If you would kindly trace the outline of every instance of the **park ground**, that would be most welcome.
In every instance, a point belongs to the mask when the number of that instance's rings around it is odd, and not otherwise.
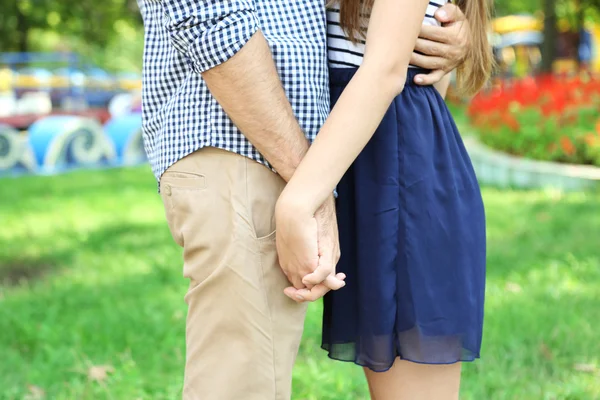
[[[0,400],[25,399],[177,399],[180,392],[184,354],[185,305],[182,298],[187,286],[181,275],[180,252],[169,236],[156,186],[148,167],[77,172],[51,177],[0,178]],[[483,188],[487,211],[489,252],[485,335],[481,361],[465,365],[461,399],[476,400],[600,400],[600,194],[582,193],[566,194],[555,191],[520,191]],[[349,400],[369,398],[361,370],[350,364],[331,361],[320,348],[321,303],[311,305],[294,377],[294,400]]]

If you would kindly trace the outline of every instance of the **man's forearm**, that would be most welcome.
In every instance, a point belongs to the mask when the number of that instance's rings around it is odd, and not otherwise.
[[[212,94],[239,129],[286,181],[290,179],[308,149],[309,144],[293,113],[290,103],[285,94],[267,42],[259,30],[236,55],[218,66],[204,72],[202,76]]]

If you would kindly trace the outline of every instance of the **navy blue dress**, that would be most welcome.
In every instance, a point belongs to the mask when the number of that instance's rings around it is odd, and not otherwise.
[[[394,100],[373,137],[338,185],[338,214],[341,251],[342,255],[337,270],[346,273],[346,286],[338,291],[329,293],[324,300],[323,347],[333,359],[351,361],[376,371],[384,371],[390,368],[397,357],[419,363],[443,364],[473,360],[479,357],[482,335],[485,284],[486,240],[484,206],[475,173],[454,122],[442,98],[434,87],[420,87],[413,84],[413,77],[418,71],[411,68],[404,91]],[[331,68],[330,73],[332,107],[355,72],[356,68]]]

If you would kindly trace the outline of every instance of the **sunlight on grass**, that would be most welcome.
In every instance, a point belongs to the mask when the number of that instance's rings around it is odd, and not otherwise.
[[[42,390],[48,399],[173,399],[179,397],[184,358],[185,306],[182,298],[188,285],[181,276],[181,256],[168,231],[154,181],[146,166],[135,169],[79,172],[55,177],[32,177],[0,180],[0,331],[0,399],[22,399],[36,390]],[[600,399],[600,245],[600,194],[566,194],[554,191],[502,191],[486,187],[484,194],[487,211],[489,246],[485,337],[482,360],[464,366],[462,400],[583,400]],[[330,360],[320,348],[321,303],[310,306],[303,342],[294,374],[294,400],[356,400],[369,398],[361,368]]]

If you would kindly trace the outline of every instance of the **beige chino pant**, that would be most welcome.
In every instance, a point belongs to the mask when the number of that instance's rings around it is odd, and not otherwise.
[[[276,250],[274,210],[277,199],[285,184],[281,178],[266,167],[242,156],[214,148],[204,148],[182,159],[167,170],[160,180],[161,194],[169,227],[175,242],[183,248],[183,275],[191,281],[185,298],[188,308],[186,332],[186,362],[183,395],[183,400],[290,400],[292,370],[302,334],[306,306],[296,303],[285,296],[282,291],[289,284],[278,263]]]

